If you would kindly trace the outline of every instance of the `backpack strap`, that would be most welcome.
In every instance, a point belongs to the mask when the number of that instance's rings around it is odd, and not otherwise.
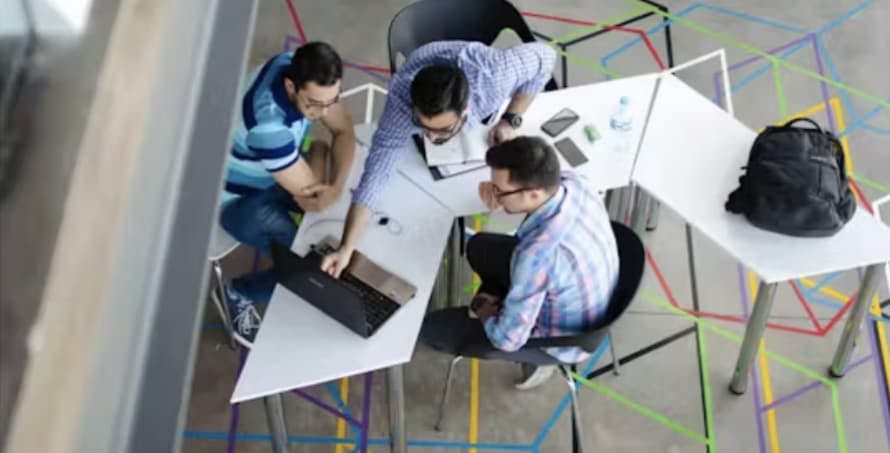
[[[825,133],[826,137],[830,142],[835,153],[835,158],[839,167],[839,171],[842,179],[845,183],[847,180],[847,176],[845,162],[845,157],[842,146],[839,140],[831,133]]]
[[[823,132],[822,128],[813,120],[809,118],[804,117],[800,117],[791,120],[785,123],[782,127],[787,128],[792,126],[798,122],[806,122],[810,124],[816,128],[819,132]]]

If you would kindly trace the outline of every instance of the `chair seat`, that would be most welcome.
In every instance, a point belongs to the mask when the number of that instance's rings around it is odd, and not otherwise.
[[[208,255],[208,260],[215,261],[221,259],[233,251],[239,244],[239,242],[229,234],[220,226],[218,222],[214,222],[214,228],[211,234],[211,240]]]

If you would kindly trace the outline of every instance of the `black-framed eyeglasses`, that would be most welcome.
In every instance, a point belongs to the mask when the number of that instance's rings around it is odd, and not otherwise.
[[[503,191],[495,185],[493,185],[494,196],[498,199],[502,199],[504,197],[520,193],[531,190],[535,189],[530,187],[525,187],[514,190],[508,191]]]
[[[439,145],[446,142],[458,134],[462,129],[467,120],[467,114],[462,115],[456,123],[448,128],[442,129],[433,129],[426,126],[420,121],[419,117],[416,114],[412,116],[412,123],[417,127],[424,130],[427,137],[435,144]]]
[[[324,110],[329,108],[335,105],[340,102],[341,95],[339,92],[331,101],[325,102],[314,100],[304,96],[302,96],[306,105],[307,109]]]

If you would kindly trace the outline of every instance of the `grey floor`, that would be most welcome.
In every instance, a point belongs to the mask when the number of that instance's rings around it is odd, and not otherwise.
[[[747,395],[732,396],[726,389],[739,344],[723,333],[742,334],[739,318],[749,305],[746,272],[705,238],[694,235],[695,256],[703,322],[699,325],[669,308],[670,300],[684,308],[692,308],[683,223],[666,209],[657,230],[644,237],[656,266],[649,266],[641,295],[614,330],[619,355],[632,357],[617,376],[602,370],[581,395],[587,442],[590,451],[629,452],[721,451],[726,452],[890,452],[890,415],[887,411],[890,369],[886,331],[890,329],[890,307],[866,324],[854,354],[853,366],[844,379],[821,383],[844,322],[836,320],[839,304],[857,288],[856,272],[795,282],[805,302],[801,304],[790,284],[779,288],[765,345],[776,357],[759,360]],[[890,1],[825,0],[800,2],[714,0],[708,3],[668,2],[669,9],[689,21],[672,26],[675,63],[724,47],[731,65],[751,57],[736,42],[767,51],[804,38],[801,45],[785,49],[787,62],[869,93],[870,98],[852,95],[792,70],[781,70],[782,91],[769,70],[758,76],[761,60],[731,71],[737,117],[755,129],[803,111],[847,137],[858,185],[866,199],[875,200],[890,193],[889,115],[882,111],[867,115],[890,95],[890,33],[884,25],[890,18]],[[570,449],[569,414],[561,409],[566,385],[556,377],[536,391],[520,392],[511,387],[519,372],[514,364],[480,363],[475,374],[468,363],[460,364],[446,430],[434,431],[435,406],[449,360],[418,345],[413,361],[405,367],[411,451],[487,450],[556,452]],[[227,403],[238,371],[239,355],[226,347],[217,317],[209,309],[194,378],[184,446],[187,452],[271,451],[261,402],[241,404],[236,411]],[[309,39],[330,41],[347,61],[363,65],[387,66],[386,33],[390,18],[409,0],[295,0],[293,6]],[[570,85],[605,80],[592,66],[605,62],[609,69],[624,76],[657,71],[656,61],[642,44],[611,54],[637,37],[633,33],[611,32],[568,48],[575,56],[567,65]],[[349,452],[353,445],[335,445],[339,436],[354,440],[357,432],[305,400],[290,394],[285,399],[293,451]],[[299,36],[284,0],[261,0],[250,64],[255,65],[286,47],[288,36]],[[519,10],[585,21],[607,20],[629,10],[634,2],[562,0],[543,2],[516,1]],[[372,451],[387,451],[382,442],[388,431],[382,372],[373,375],[370,411]],[[711,75],[720,68],[717,63],[706,63],[679,75],[705,94],[714,95]],[[552,38],[572,33],[585,25],[528,16],[531,28]],[[363,379],[355,376],[348,381],[348,409],[355,416],[362,413]],[[250,268],[251,251],[239,250],[225,261],[226,272],[233,276]],[[347,69],[345,87],[380,81],[386,74]],[[306,390],[331,405],[345,384],[338,382]],[[666,59],[662,33],[651,33],[653,47]],[[629,26],[646,31],[660,23],[652,17]],[[590,367],[595,371],[609,363],[605,354]],[[348,101],[360,119],[364,104]],[[695,29],[701,26],[721,33],[720,37]],[[809,288],[826,277],[832,280],[820,288]],[[881,281],[881,299],[887,298],[887,282]]]

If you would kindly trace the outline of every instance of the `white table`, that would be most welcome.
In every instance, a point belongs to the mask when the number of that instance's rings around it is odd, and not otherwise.
[[[597,189],[601,191],[628,186],[658,75],[648,74],[540,93],[523,116],[523,125],[516,134],[540,136],[550,144],[569,136],[590,160],[574,170],[587,176]],[[479,198],[477,190],[479,183],[490,179],[490,172],[487,167],[471,172],[438,181],[434,180],[422,156],[415,148],[414,143],[409,143],[398,165],[397,170],[445,205],[458,217],[479,213],[487,210]],[[616,151],[618,144],[618,134],[609,128],[609,118],[622,96],[628,96],[632,102],[631,109],[634,119],[634,128],[628,135],[628,150]],[[541,127],[546,121],[563,108],[570,108],[580,115],[580,119],[555,139],[551,138],[542,132]],[[374,124],[365,124],[356,128],[357,139],[369,147],[375,128]],[[589,143],[583,131],[585,124],[593,124],[603,137],[593,144]],[[566,161],[559,155],[562,168],[570,168]]]
[[[723,207],[727,197],[736,186],[756,133],[673,75],[665,75],[660,84],[634,171],[631,179],[655,198],[672,209],[689,224],[757,274],[761,280],[756,302],[749,320],[731,386],[735,394],[746,391],[748,373],[764,330],[777,283],[795,278],[863,267],[867,269],[854,305],[851,310],[830,371],[836,377],[842,376],[867,307],[875,289],[880,264],[890,260],[890,230],[861,208],[840,232],[829,238],[799,238],[782,235],[755,228],[740,215],[729,214]]]
[[[413,352],[453,217],[452,213],[400,175],[396,174],[382,199],[380,211],[401,227],[400,233],[393,233],[386,227],[372,223],[357,248],[371,259],[417,286],[416,297],[402,307],[375,335],[368,339],[361,338],[283,287],[277,286],[231,398],[232,404],[262,397],[267,398],[267,413],[275,442],[285,446],[287,438],[279,394],[290,390],[388,367],[394,451],[405,450],[404,399],[401,364],[408,362]],[[304,254],[310,245],[328,235],[339,238],[351,199],[348,190],[343,198],[322,213],[305,215],[292,248],[299,254]],[[355,187],[363,165],[354,165],[347,187]],[[366,150],[360,147],[357,151],[356,162],[363,163]]]

